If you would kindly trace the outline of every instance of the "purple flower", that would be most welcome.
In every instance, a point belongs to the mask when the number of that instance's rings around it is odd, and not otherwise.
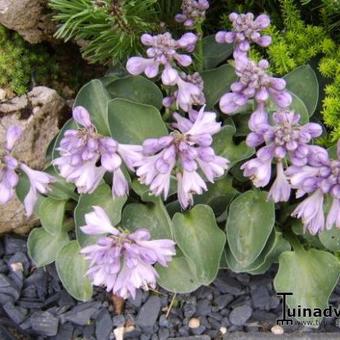
[[[182,72],[176,81],[177,89],[172,96],[166,97],[163,100],[163,105],[166,107],[170,107],[174,103],[176,103],[176,107],[181,109],[186,112],[192,110],[193,106],[201,106],[205,104],[205,97],[203,91],[204,85],[203,80],[197,72],[191,75],[187,75]]]
[[[177,114],[174,114],[176,130],[168,136],[145,140],[143,146],[145,157],[139,163],[136,173],[142,183],[148,185],[152,193],[158,196],[163,194],[165,200],[168,195],[170,184],[170,177],[174,171],[178,180],[178,197],[182,207],[187,208],[192,202],[192,194],[202,194],[207,188],[205,183],[198,171],[199,169],[209,182],[214,182],[214,179],[223,175],[228,166],[229,161],[223,157],[217,156],[211,146],[213,141],[212,136],[220,131],[221,124],[216,121],[216,114],[212,112],[204,112],[203,106],[194,122]]]
[[[334,160],[329,158],[327,151],[320,147],[316,146],[312,146],[312,152],[308,159],[308,164],[300,166],[294,165],[288,168],[286,172],[292,187],[297,189],[297,197],[301,197],[306,194],[310,195],[300,203],[293,213],[293,216],[301,218],[306,228],[313,234],[315,234],[325,229],[331,229],[334,225],[340,229],[340,212],[339,208],[340,192],[340,159]],[[325,195],[327,195],[332,199],[332,203],[325,222],[323,204]],[[340,144],[338,141],[338,152],[340,149]]]
[[[24,200],[24,204],[27,216],[31,216],[33,212],[36,203],[38,199],[38,194],[47,194],[50,190],[50,184],[55,181],[54,177],[44,172],[31,169],[26,164],[20,164],[20,168],[27,176],[29,180],[30,184],[30,188]]]
[[[18,165],[18,163],[16,159],[9,155],[6,155],[3,159],[3,164],[0,163],[0,204],[4,204],[11,200],[14,195],[15,188],[18,184],[19,178],[15,171]]]
[[[271,37],[267,35],[261,35],[261,31],[266,28],[270,25],[270,20],[268,16],[264,14],[260,15],[254,20],[254,15],[251,13],[244,14],[230,13],[229,18],[232,23],[233,28],[231,32],[227,31],[221,31],[216,34],[216,41],[219,43],[234,43],[235,47],[234,53],[234,57],[245,57],[250,48],[250,43],[255,43],[262,47],[268,47],[271,43]]]
[[[144,45],[149,47],[146,52],[147,54],[147,58],[139,57],[133,57],[128,60],[126,67],[129,73],[136,75],[144,73],[148,78],[153,78],[158,75],[160,66],[163,65],[162,76],[162,82],[166,85],[175,85],[178,77],[178,71],[173,67],[176,63],[183,67],[187,67],[192,63],[192,59],[189,55],[178,53],[177,50],[181,49],[192,53],[198,37],[192,33],[185,33],[180,39],[176,40],[172,38],[171,33],[166,33],[153,36],[149,34],[143,34],[141,40]]]
[[[113,226],[105,212],[101,207],[95,206],[94,211],[85,215],[86,226],[81,227],[82,232],[92,235],[101,235],[96,244],[88,246],[82,249],[81,252],[89,262],[89,269],[87,274],[94,285],[101,286],[105,286],[107,291],[120,296],[125,299],[129,297],[135,298],[136,293],[136,289],[142,288],[146,290],[150,287],[155,288],[158,275],[153,265],[157,263],[163,266],[167,265],[175,254],[175,243],[171,240],[166,239],[156,240],[150,240],[151,236],[147,229],[138,229],[132,233],[122,232]]]
[[[68,130],[66,131],[58,149],[60,156],[53,161],[53,164],[57,166],[62,177],[76,185],[79,193],[92,193],[97,187],[107,171],[113,173],[113,180],[112,193],[114,197],[127,195],[129,187],[128,183],[121,169],[123,163],[132,171],[134,170],[135,162],[142,158],[142,147],[135,145],[128,145],[120,144],[111,138],[99,135],[91,122],[89,114],[85,108],[81,107],[76,107],[73,111],[73,117],[78,124],[84,127],[77,130]]]
[[[15,125],[8,127],[6,134],[6,149],[8,152],[12,151],[13,148],[18,139],[20,138],[22,134],[22,129],[18,126],[13,126]]]
[[[249,125],[252,131],[247,137],[246,144],[251,147],[257,147],[262,144],[266,144],[257,151],[257,157],[244,163],[242,167],[245,176],[250,177],[256,187],[264,187],[269,183],[271,176],[271,164],[274,159],[277,163],[277,176],[269,193],[269,197],[276,202],[283,201],[288,201],[290,194],[290,188],[283,168],[282,161],[287,157],[293,165],[301,166],[307,164],[309,157],[313,152],[313,147],[308,144],[312,139],[320,135],[322,131],[320,126],[315,123],[308,123],[304,125],[299,125],[300,116],[290,111],[283,111],[275,112],[272,119],[273,125],[269,125],[269,120],[267,115],[261,108],[254,112],[250,120]]]
[[[259,104],[266,103],[270,97],[280,108],[286,108],[292,103],[292,97],[286,89],[285,91],[286,82],[282,79],[273,77],[267,74],[266,70],[269,66],[269,64],[266,60],[262,60],[257,63],[248,59],[235,59],[235,71],[239,78],[239,80],[231,85],[231,92],[224,94],[220,100],[220,107],[221,111],[227,114],[234,114],[238,109],[247,104],[248,100],[253,99]]]
[[[182,23],[188,28],[192,28],[194,27],[196,23],[200,22],[205,19],[205,13],[206,11],[209,7],[209,2],[206,0],[183,0],[182,3],[181,7],[182,13],[178,14],[175,16],[175,20],[180,23]]]

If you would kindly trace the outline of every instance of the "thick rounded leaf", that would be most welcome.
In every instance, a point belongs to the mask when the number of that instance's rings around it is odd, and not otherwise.
[[[209,69],[213,68],[217,66],[228,58],[232,54],[233,50],[233,44],[221,44],[217,43],[215,39],[215,35],[211,35],[204,38],[202,42],[203,44],[203,50],[204,68]]]
[[[128,99],[135,102],[152,105],[159,109],[162,107],[162,101],[163,97],[162,93],[158,87],[155,83],[141,76],[127,76],[127,77],[115,80],[106,86],[106,87],[112,98],[123,98]]]
[[[73,107],[79,106],[83,106],[89,111],[91,115],[91,119],[93,123],[96,127],[99,133],[105,135],[109,135],[110,133],[108,125],[107,114],[108,103],[111,99],[111,97],[101,81],[96,78],[83,86],[78,93],[74,103]]]
[[[75,185],[71,183],[66,182],[64,178],[60,176],[56,170],[53,166],[49,166],[45,171],[55,177],[55,181],[51,185],[51,189],[48,194],[48,196],[56,200],[65,200],[72,199],[76,201],[78,200],[79,196],[75,191]]]
[[[214,136],[213,147],[217,155],[222,156],[226,158],[230,161],[230,167],[231,167],[240,161],[246,159],[250,157],[254,154],[255,150],[247,146],[244,141],[236,145],[233,140],[233,137],[236,131],[235,127],[231,126],[224,126],[219,133]]]
[[[156,265],[156,269],[159,275],[158,284],[163,288],[171,292],[184,294],[194,291],[201,286],[200,281],[195,277],[195,273],[193,272],[184,256],[175,256],[172,260],[167,267]]]
[[[253,263],[263,250],[272,231],[275,221],[275,207],[273,202],[267,200],[267,193],[256,190],[250,190],[240,195],[230,204],[228,217],[226,225],[227,239],[230,250],[232,254],[242,267],[246,267]]]
[[[30,257],[37,267],[41,267],[49,264],[55,261],[57,252],[66,244],[69,242],[69,238],[67,232],[60,232],[59,234],[53,235],[47,232],[42,228],[34,228],[30,233],[27,243],[28,249],[28,253]]]
[[[145,139],[153,137],[160,137],[168,134],[168,131],[162,119],[159,111],[154,106],[142,104],[123,99],[115,99],[110,101],[108,111],[110,128],[112,137],[121,143],[132,144],[142,144]]]
[[[329,156],[330,157],[333,159],[337,159],[338,158],[337,155],[337,144],[335,144],[331,146],[327,149]]]
[[[284,239],[281,232],[273,230],[263,250],[253,263],[246,267],[243,267],[235,258],[228,247],[226,247],[225,256],[226,263],[228,268],[235,272],[246,272],[255,275],[262,274],[266,272],[271,266],[275,262],[277,262],[279,255],[283,252],[291,249],[288,241]]]
[[[230,91],[230,86],[237,78],[235,74],[235,71],[233,67],[229,65],[223,65],[219,67],[214,69],[204,71],[201,73],[204,83],[204,91],[206,99],[207,108],[213,108],[214,106],[219,100],[223,94]]]
[[[208,183],[208,190],[201,195],[194,196],[194,200],[195,204],[206,204],[212,208],[216,216],[219,216],[224,213],[227,207],[233,198],[239,193],[232,185],[232,177],[227,175],[215,181],[215,183]]]
[[[177,212],[173,218],[173,228],[175,240],[178,246],[186,258],[191,269],[198,281],[205,285],[210,284],[215,278],[217,274],[221,257],[224,249],[226,237],[223,231],[217,226],[214,214],[211,208],[205,205],[197,205],[189,211],[182,214]]]
[[[74,212],[76,227],[76,233],[79,244],[83,247],[96,241],[97,237],[88,235],[84,233],[80,230],[80,227],[85,225],[85,215],[93,210],[92,206],[99,206],[103,208],[109,217],[111,222],[113,226],[117,225],[121,219],[121,214],[122,208],[126,201],[126,197],[113,198],[111,188],[106,184],[102,184],[91,194],[81,194],[77,206]]]
[[[145,204],[137,203],[132,203],[127,205],[124,209],[122,215],[122,226],[132,231],[133,231],[139,228],[145,228],[149,230],[153,239],[172,239],[171,228],[171,221],[162,201],[159,199],[152,203]]]
[[[287,303],[290,308],[312,308],[310,309],[318,308],[323,309],[328,307],[328,300],[331,293],[337,284],[340,272],[340,267],[339,260],[334,256],[328,252],[314,249],[305,250],[300,246],[294,251],[287,251],[281,254],[279,258],[279,269],[274,280],[274,287],[277,292],[290,292],[294,294],[287,297]],[[299,321],[310,321],[316,326],[320,318],[314,316],[309,318],[297,317]]]
[[[287,89],[298,96],[304,103],[307,109],[310,117],[314,113],[318,103],[319,95],[319,86],[318,81],[316,75],[314,71],[310,65],[303,65],[298,67],[291,72],[284,76],[287,83]]]
[[[330,250],[334,252],[336,252],[340,251],[340,229],[334,228],[330,230],[327,230],[323,231],[319,234],[319,238],[323,246]]]
[[[38,211],[38,216],[40,220],[42,226],[46,231],[52,235],[56,235],[60,233],[62,229],[63,225],[65,210],[66,201],[56,200],[52,198],[48,197],[42,197],[41,200]]]
[[[86,301],[91,299],[93,291],[92,286],[89,280],[86,275],[88,269],[88,265],[86,260],[80,253],[80,247],[77,241],[71,241],[62,248],[58,253],[56,259],[56,268],[60,279],[64,287],[71,296],[78,300],[82,301]]]

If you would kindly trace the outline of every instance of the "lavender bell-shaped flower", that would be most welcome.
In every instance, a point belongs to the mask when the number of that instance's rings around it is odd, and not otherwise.
[[[178,180],[178,198],[182,207],[184,209],[193,203],[193,194],[201,194],[208,189],[205,183],[198,171],[200,169],[209,182],[214,182],[214,179],[223,175],[228,166],[229,161],[223,157],[217,156],[211,146],[213,141],[212,136],[221,130],[221,123],[216,122],[216,114],[212,112],[204,112],[203,106],[194,122],[177,114],[174,114],[176,130],[168,136],[150,139],[145,140],[143,144],[144,156],[143,160],[138,163],[138,167],[136,173],[142,183],[148,185],[152,193],[158,196],[163,194],[165,200],[168,195],[170,184],[170,179],[173,172],[175,173]]]
[[[38,194],[46,194],[50,189],[49,184],[55,180],[53,176],[41,171],[33,170],[23,163],[20,162],[15,158],[11,154],[15,144],[21,136],[22,132],[21,128],[17,126],[10,126],[7,131],[6,136],[6,142],[4,155],[1,160],[0,177],[0,204],[6,204],[14,195],[14,190],[18,183],[19,179],[16,171],[20,170],[24,172],[27,176],[30,184],[30,188],[24,200],[24,204],[27,216],[33,215],[32,214],[36,203],[38,199]]]
[[[182,13],[180,13],[175,16],[175,20],[180,23],[183,23],[185,27],[189,28],[193,28],[197,23],[203,21],[205,18],[205,13],[206,11],[209,7],[209,2],[206,0],[183,0],[182,3],[181,7]]]
[[[274,159],[277,166],[277,176],[269,192],[269,198],[276,202],[288,200],[290,195],[290,186],[284,171],[283,164],[283,159],[288,158],[292,164],[303,165],[307,163],[308,158],[312,151],[312,147],[308,143],[314,138],[320,136],[322,132],[321,127],[315,123],[308,123],[304,125],[299,125],[300,116],[290,111],[281,111],[273,113],[273,125],[270,125],[268,120],[265,115],[259,114],[257,118],[253,120],[249,126],[253,131],[247,137],[246,141],[247,145],[254,148],[260,145],[265,144],[257,151],[256,158],[249,160],[240,167],[244,170],[244,175],[251,178],[256,187],[264,187],[269,183],[271,176],[271,165]]]
[[[201,106],[205,104],[205,98],[203,90],[204,89],[204,85],[202,77],[197,72],[191,75],[187,75],[182,72],[177,79],[176,86],[177,84],[178,89],[174,92],[172,96],[165,97],[163,100],[163,105],[166,107],[171,107],[175,103],[177,108],[181,108],[184,112],[188,112],[192,110],[193,106]]]
[[[266,35],[261,35],[261,31],[268,27],[270,24],[270,20],[268,16],[264,14],[260,15],[254,19],[254,15],[250,13],[243,14],[231,13],[229,17],[233,27],[232,31],[220,31],[217,33],[215,38],[218,43],[234,43],[235,47],[234,52],[234,58],[242,58],[246,57],[248,51],[249,51],[251,43],[254,43],[262,47],[266,47],[270,45],[272,40],[270,36]]]
[[[188,52],[192,52],[195,46],[198,37],[192,33],[186,33],[178,40],[173,39],[170,33],[166,32],[166,33],[153,36],[149,34],[143,34],[141,40],[144,45],[149,47],[147,50],[147,58],[139,57],[133,57],[129,58],[126,67],[129,73],[136,75],[144,73],[148,78],[153,78],[157,76],[160,71],[159,69],[162,64],[164,69],[161,72],[161,78],[164,85],[175,85],[178,77],[178,73],[174,66],[177,62],[181,67],[187,67],[192,63],[192,59],[189,55],[178,53],[177,50],[184,50]]]
[[[175,243],[171,240],[166,239],[156,240],[151,240],[151,236],[148,230],[140,228],[132,233],[123,232],[113,226],[112,225],[105,211],[100,207],[94,206],[92,212],[85,215],[86,225],[80,228],[85,233],[91,235],[96,235],[100,236],[95,244],[83,248],[81,252],[89,262],[89,269],[87,274],[94,285],[106,287],[107,291],[117,295],[125,299],[129,297],[135,298],[136,290],[141,288],[147,291],[149,287],[155,288],[158,275],[153,265],[157,263],[166,267],[176,253],[175,248]]]
[[[238,80],[231,85],[231,92],[225,94],[221,97],[219,105],[222,112],[228,114],[236,113],[238,109],[247,104],[248,100],[253,99],[259,104],[266,103],[270,97],[280,108],[286,108],[292,103],[292,98],[288,91],[285,89],[286,83],[284,79],[270,76],[267,72],[269,65],[268,60],[261,60],[257,63],[248,59],[243,59],[239,60],[235,59],[235,71],[239,78]]]
[[[293,188],[297,189],[297,197],[302,197],[305,193],[310,195],[300,203],[294,211],[292,215],[301,219],[305,227],[311,234],[315,234],[325,229],[331,229],[334,225],[340,229],[340,142],[338,142],[338,159],[334,160],[329,158],[328,152],[324,149],[317,146],[313,146],[312,152],[308,160],[308,164],[301,166],[293,165],[287,169],[287,174]],[[333,200],[326,218],[324,212],[324,198],[326,194]]]
[[[53,161],[53,164],[57,166],[62,177],[76,185],[79,193],[92,193],[97,187],[107,171],[113,173],[113,183],[112,190],[113,196],[123,196],[127,194],[129,188],[127,180],[121,169],[123,162],[132,172],[134,169],[134,163],[142,158],[142,147],[137,145],[130,145],[120,144],[111,138],[103,136],[97,133],[95,127],[92,123],[89,114],[85,108],[79,106],[73,109],[73,117],[76,122],[84,128],[76,130],[68,130],[66,131],[58,149],[60,156]]]

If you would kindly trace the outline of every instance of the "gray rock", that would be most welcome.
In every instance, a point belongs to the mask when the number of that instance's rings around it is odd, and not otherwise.
[[[30,318],[32,327],[33,330],[40,335],[47,336],[54,336],[57,334],[59,322],[58,318],[57,318],[50,313],[48,312],[34,312]]]
[[[196,300],[185,303],[185,304],[183,308],[184,316],[188,318],[190,318],[196,313],[196,309],[197,303],[196,305]]]
[[[5,340],[16,340],[17,338],[17,337],[10,333],[10,331],[1,325],[0,326],[0,339]]]
[[[165,328],[169,328],[171,325],[170,321],[169,321],[164,314],[162,314],[159,319],[159,326]]]
[[[138,313],[136,320],[136,324],[142,328],[143,330],[147,329],[148,330],[153,327],[157,320],[161,307],[161,302],[159,297],[157,296],[151,296],[142,307]]]
[[[2,274],[0,274],[0,294],[4,294],[9,296],[10,297],[15,301],[19,298],[20,292],[19,290],[13,282],[4,275]]]
[[[222,309],[224,308],[234,299],[233,295],[229,294],[224,294],[219,296],[214,299],[214,303],[220,308],[218,309]]]
[[[212,305],[211,307],[211,302],[208,300],[199,300],[197,304],[197,308],[196,312],[198,316],[204,316],[208,315],[211,311]]]
[[[27,247],[26,240],[21,238],[14,237],[7,235],[5,235],[4,240],[5,255],[10,255],[14,254],[18,252],[26,251],[27,249]]]
[[[218,277],[213,283],[218,290],[223,294],[229,293],[230,294],[235,295],[239,295],[243,293],[239,282],[231,277],[227,275],[225,275]]]
[[[192,334],[196,335],[200,335],[204,333],[206,329],[206,327],[202,325],[199,326],[199,327],[191,329]]]
[[[136,294],[135,299],[130,298],[128,299],[128,303],[136,307],[137,308],[138,308],[142,305],[143,293],[141,290],[137,290]]]
[[[87,325],[91,319],[97,311],[97,308],[93,307],[87,307],[89,308],[79,310],[75,310],[75,308],[72,310],[60,316],[60,319],[61,323],[66,323],[64,322],[68,321],[74,324],[82,326],[83,325]]]
[[[237,307],[232,310],[229,316],[229,319],[232,324],[236,326],[243,326],[252,315],[252,311],[253,312],[251,307],[247,305],[243,305],[238,307]]]
[[[60,325],[57,335],[54,337],[50,339],[52,340],[72,340],[73,338],[73,334],[74,328],[71,323],[65,323],[67,324]]]
[[[21,307],[16,306],[11,302],[9,302],[4,305],[3,304],[3,308],[11,320],[17,324],[19,324],[23,322],[26,317],[27,313],[27,310]]]
[[[203,335],[201,336],[194,336],[182,337],[170,338],[167,340],[210,340],[211,338],[211,337],[207,335]]]
[[[270,309],[271,303],[272,301],[267,288],[264,286],[259,286],[254,289],[251,290],[251,295],[253,306],[256,309]]]
[[[170,334],[170,333],[169,329],[165,328],[161,328],[158,333],[158,336],[159,340],[167,340],[169,338]]]
[[[110,313],[106,310],[108,309],[102,309],[98,315],[96,319],[96,327],[95,334],[97,339],[105,340],[108,339],[113,327],[112,319],[111,318]]]
[[[16,252],[8,261],[8,265],[11,267],[12,271],[13,269],[17,263],[21,263],[25,273],[27,273],[28,270],[31,264],[27,256],[21,250],[20,252]]]

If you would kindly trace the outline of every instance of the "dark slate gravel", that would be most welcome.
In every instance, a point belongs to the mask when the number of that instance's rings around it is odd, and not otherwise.
[[[234,274],[228,271],[222,271],[210,287],[200,287],[195,293],[178,295],[168,316],[166,316],[167,308],[171,302],[173,295],[159,288],[159,293],[139,291],[134,300],[128,299],[125,304],[125,309],[123,315],[116,315],[108,295],[103,289],[95,288],[94,299],[88,302],[77,302],[63,289],[53,265],[38,269],[33,266],[26,253],[26,239],[7,235],[0,241],[0,339],[9,340],[19,339],[26,340],[71,340],[75,339],[90,340],[115,340],[114,330],[123,326],[129,331],[124,334],[124,339],[157,340],[178,339],[197,340],[222,339],[221,326],[230,334],[239,334],[236,332],[247,332],[256,335],[270,334],[271,327],[276,324],[276,319],[281,316],[281,304],[272,287],[272,278],[275,273],[275,267],[268,275],[251,276],[247,274]],[[319,332],[340,332],[334,319],[328,319],[321,326]],[[313,330],[299,326],[285,328],[286,334],[297,331],[312,334]],[[340,302],[340,284],[329,300],[337,307]],[[190,328],[189,323],[192,318],[196,319],[196,328]]]

